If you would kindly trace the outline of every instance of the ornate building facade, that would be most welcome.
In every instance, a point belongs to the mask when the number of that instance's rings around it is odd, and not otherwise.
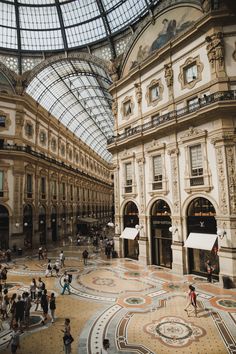
[[[17,75],[13,81],[7,74],[8,70],[1,71],[0,91],[0,234],[1,248],[5,249],[13,246],[22,247],[26,246],[35,247],[40,244],[44,244],[66,239],[70,236],[74,236],[82,229],[85,222],[92,222],[107,223],[111,217],[113,201],[113,185],[110,164],[103,159],[65,127],[61,124],[33,99],[25,93],[22,85],[20,90],[15,86]]]
[[[121,256],[126,256],[138,259],[141,263],[168,267],[179,273],[191,273],[206,275],[206,261],[210,260],[215,269],[214,273],[216,277],[228,276],[235,284],[236,278],[236,119],[235,113],[236,103],[236,58],[235,54],[236,32],[235,16],[222,2],[214,1],[163,1],[153,14],[153,18],[143,22],[130,40],[119,69],[119,79],[114,82],[110,90],[113,97],[113,113],[115,117],[115,128],[114,137],[108,141],[109,151],[113,154],[115,195],[115,214],[116,248]],[[136,226],[138,237],[126,231]]]

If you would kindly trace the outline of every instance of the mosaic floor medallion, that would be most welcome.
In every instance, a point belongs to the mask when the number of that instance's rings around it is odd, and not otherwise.
[[[219,299],[221,300],[216,301],[217,304],[224,307],[232,309],[233,308],[235,308],[236,310],[236,302],[235,300],[227,299]]]
[[[183,319],[176,317],[163,317],[160,321],[156,321],[152,323],[145,326],[145,331],[163,342],[163,344],[174,347],[181,347],[189,345],[192,341],[196,341],[201,337],[205,335],[205,330],[188,322]]]
[[[138,305],[143,304],[145,303],[145,299],[141,297],[128,297],[124,299],[124,302],[130,305]]]
[[[115,286],[115,283],[113,279],[109,278],[94,277],[92,283],[96,285],[101,285],[111,287]]]

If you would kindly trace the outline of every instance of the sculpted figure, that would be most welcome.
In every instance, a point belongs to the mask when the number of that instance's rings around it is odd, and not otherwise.
[[[165,77],[167,86],[169,87],[173,85],[173,71],[171,65],[172,64],[166,64],[164,65],[165,71]]]

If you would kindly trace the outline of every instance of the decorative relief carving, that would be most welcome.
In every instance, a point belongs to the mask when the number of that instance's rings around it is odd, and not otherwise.
[[[223,152],[223,148],[222,146],[220,147],[216,147],[216,154],[217,168],[217,172],[219,184],[218,183],[219,189],[219,202],[221,213],[224,215],[228,213],[228,209],[226,193],[226,179],[224,165]]]
[[[196,137],[205,136],[206,136],[207,132],[207,130],[198,129],[193,127],[190,127],[184,134],[184,135],[179,138],[183,141],[192,140],[190,139],[195,139]]]
[[[230,214],[236,214],[236,167],[235,150],[234,146],[227,146],[226,149],[226,162],[228,173],[228,180],[229,196],[230,210]]]
[[[175,213],[178,213],[180,209],[179,191],[178,178],[179,174],[178,167],[178,161],[176,151],[173,155],[173,152],[171,158],[171,174],[172,184],[173,202],[173,208]]]
[[[138,164],[139,173],[139,177],[140,199],[140,214],[143,214],[145,209],[144,190],[144,166],[145,158],[142,156],[141,156],[136,159],[136,160]]]

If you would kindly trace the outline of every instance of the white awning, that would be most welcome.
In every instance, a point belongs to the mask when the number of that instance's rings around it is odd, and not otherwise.
[[[135,228],[132,228],[126,227],[123,231],[120,237],[121,238],[127,239],[134,240],[137,235],[138,235],[139,232],[140,231]]]
[[[184,247],[198,249],[209,250],[211,251],[214,245],[217,238],[217,236],[216,234],[212,234],[194,233],[190,233],[186,241],[185,242]]]

